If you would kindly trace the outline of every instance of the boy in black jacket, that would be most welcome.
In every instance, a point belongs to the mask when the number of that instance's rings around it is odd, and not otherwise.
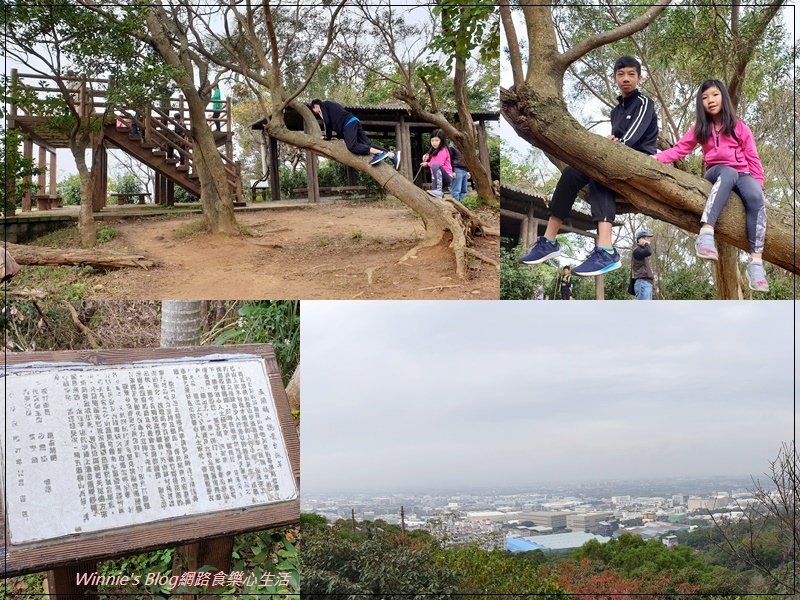
[[[549,219],[545,235],[539,238],[529,253],[519,260],[525,264],[539,264],[560,255],[560,248],[556,236],[563,221],[569,214],[578,193],[588,182],[593,221],[597,223],[598,235],[596,247],[587,260],[572,270],[574,274],[582,276],[593,276],[609,272],[621,266],[619,253],[612,247],[612,227],[615,216],[614,192],[571,167],[567,167],[562,174],[552,198]],[[618,104],[611,111],[612,134],[607,138],[622,143],[635,150],[651,155],[657,152],[658,125],[653,101],[641,94],[637,88],[642,79],[640,62],[631,56],[623,56],[617,60],[614,66],[614,81],[622,94],[618,97]]]
[[[372,154],[370,165],[374,165],[386,158],[390,158],[395,168],[399,168],[400,152],[392,152],[373,144],[366,135],[358,118],[336,102],[313,99],[311,105],[312,111],[322,118],[325,131],[324,139],[330,141],[334,132],[338,133],[344,140],[349,151],[355,154],[362,155]]]

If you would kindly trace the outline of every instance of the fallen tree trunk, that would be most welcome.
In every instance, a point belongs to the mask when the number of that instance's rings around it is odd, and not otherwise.
[[[115,269],[130,267],[137,267],[147,269],[157,265],[155,261],[148,259],[141,255],[128,253],[107,251],[100,251],[96,249],[59,249],[13,244],[7,244],[6,249],[20,265],[49,266],[59,266],[86,265],[94,268]]]

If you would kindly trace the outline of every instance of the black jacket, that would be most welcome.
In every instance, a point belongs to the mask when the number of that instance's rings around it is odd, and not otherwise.
[[[625,98],[618,96],[618,105],[612,109],[610,117],[612,128],[612,135],[634,150],[652,155],[658,151],[657,146],[658,130],[657,117],[653,100],[642,95],[637,88],[629,97]]]
[[[348,111],[341,105],[332,101],[324,101],[320,103],[325,132],[325,140],[331,140],[334,131],[342,138],[345,124],[355,116]]]
[[[649,263],[649,258],[652,254],[652,250],[649,243],[639,247],[638,243],[634,248],[632,254],[632,277],[635,279],[646,279],[652,283],[654,278],[652,270]]]
[[[454,169],[457,168],[467,170],[467,167],[464,161],[463,156],[461,152],[455,145],[452,144],[448,146],[451,158],[451,165]]]

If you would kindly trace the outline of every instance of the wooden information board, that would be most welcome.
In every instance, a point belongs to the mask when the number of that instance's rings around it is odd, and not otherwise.
[[[299,522],[299,444],[273,351],[267,344],[202,348],[8,354],[4,377],[5,409],[0,429],[4,473],[3,550],[0,559],[8,575],[44,570],[80,561],[105,558],[202,539]]]

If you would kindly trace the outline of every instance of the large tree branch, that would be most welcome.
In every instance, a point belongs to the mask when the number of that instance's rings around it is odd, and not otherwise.
[[[670,4],[671,0],[657,0],[657,2],[640,17],[614,29],[593,35],[556,57],[557,66],[562,74],[574,62],[592,50],[630,36],[646,27]]]
[[[758,25],[751,33],[749,39],[745,45],[734,67],[734,71],[728,84],[728,91],[734,106],[738,106],[739,101],[746,68],[750,61],[757,46],[763,39],[764,34],[769,24],[784,4],[784,0],[773,0],[769,6],[765,9],[760,17]],[[739,41],[734,38],[734,42]]]
[[[694,232],[699,231],[700,220],[711,186],[709,182],[674,168],[664,166],[651,158],[587,131],[566,112],[562,103],[544,95],[526,85],[521,89],[509,90],[501,88],[501,113],[518,134],[532,144],[575,167],[636,205],[644,198],[669,207],[660,218]],[[767,231],[763,258],[795,274],[800,267],[795,262],[794,247],[794,233],[800,226],[796,218],[788,211],[767,207]],[[715,231],[719,239],[745,251],[749,250],[743,204],[737,194],[731,194],[732,201],[728,202],[718,222]],[[690,222],[678,221],[676,212],[694,215]],[[650,208],[659,208],[656,203]]]
[[[499,6],[500,16],[506,35],[508,45],[514,85],[518,86],[524,83],[523,69],[519,42],[513,21],[513,17],[510,9],[509,0],[501,0]]]

